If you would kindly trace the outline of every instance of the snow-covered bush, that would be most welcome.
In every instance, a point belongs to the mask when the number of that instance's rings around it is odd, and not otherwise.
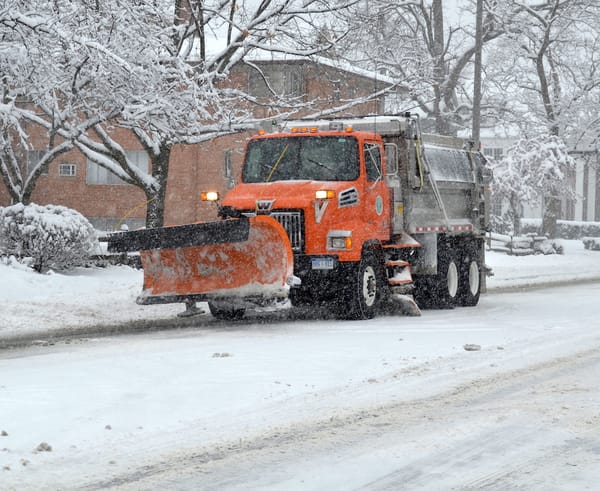
[[[594,250],[600,250],[600,237],[584,237],[582,239],[585,249]]]
[[[0,255],[17,257],[22,261],[29,261],[34,270],[43,272],[49,269],[64,270],[84,264],[86,259],[98,249],[98,243],[94,229],[87,219],[77,211],[61,206],[50,205],[42,206],[34,204],[26,205],[20,203],[0,209]]]
[[[581,239],[584,237],[600,237],[600,222],[557,220],[557,237],[564,239]],[[521,219],[521,234],[540,233],[542,219]]]
[[[562,221],[558,221],[558,229],[560,237],[570,239],[579,239],[587,236],[596,237],[600,237],[600,222]]]

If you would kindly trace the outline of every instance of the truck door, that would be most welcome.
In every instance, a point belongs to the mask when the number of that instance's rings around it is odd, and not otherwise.
[[[363,146],[363,153],[365,161],[366,178],[367,177],[364,193],[364,213],[365,219],[369,225],[373,226],[376,237],[383,240],[389,238],[389,220],[390,214],[388,189],[385,182],[381,151],[381,146],[376,142],[372,142],[366,141]]]

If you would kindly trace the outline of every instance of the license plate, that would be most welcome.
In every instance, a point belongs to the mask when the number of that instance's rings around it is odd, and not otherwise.
[[[334,259],[332,258],[312,258],[312,269],[326,270],[335,268],[334,267]]]

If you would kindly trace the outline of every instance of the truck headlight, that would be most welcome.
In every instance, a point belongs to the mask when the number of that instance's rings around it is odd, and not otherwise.
[[[321,189],[322,190],[317,190],[315,193],[315,198],[319,200],[332,199],[336,198],[335,197],[335,191],[331,190]]]
[[[201,195],[201,200],[204,201],[218,201],[220,197],[218,192],[214,191],[208,191],[206,192],[202,192]]]
[[[352,231],[329,231],[327,238],[327,248],[330,250],[348,250],[352,249]]]

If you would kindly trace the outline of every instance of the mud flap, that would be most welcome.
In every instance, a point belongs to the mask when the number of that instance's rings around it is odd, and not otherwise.
[[[198,243],[190,245],[164,247],[151,250],[142,250],[140,254],[144,271],[144,285],[142,295],[137,299],[140,304],[180,302],[190,299],[199,300],[261,298],[285,298],[289,288],[286,281],[293,275],[293,254],[287,234],[281,225],[274,219],[268,216],[259,216],[239,220],[244,227],[247,223],[247,237],[242,241],[239,234],[229,241],[223,240],[227,235],[219,235],[221,223],[227,224],[224,230],[228,233],[235,229],[237,220],[196,224],[201,233],[192,226],[187,226]],[[173,237],[168,234],[169,227],[160,231],[162,244],[186,244],[188,239]],[[206,241],[202,236],[209,228],[213,231]]]
[[[411,295],[403,294],[399,294],[393,293],[390,297],[390,301],[399,309],[402,314],[409,316],[421,316],[421,311]]]

